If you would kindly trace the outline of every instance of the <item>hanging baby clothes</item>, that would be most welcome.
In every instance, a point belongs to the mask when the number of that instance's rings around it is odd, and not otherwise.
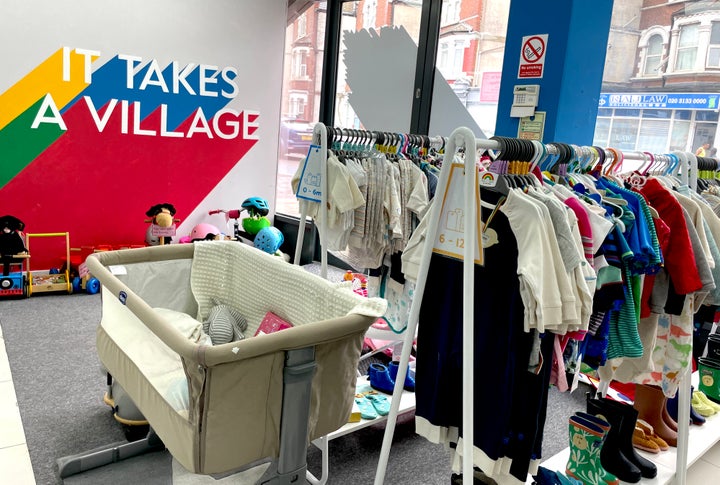
[[[498,192],[482,191],[482,220],[486,222],[486,230],[493,230],[497,236],[493,243],[484,248],[484,266],[475,266],[474,322],[474,365],[477,378],[474,388],[474,463],[491,477],[501,474],[513,425],[509,409],[515,404],[513,396],[523,396],[523,402],[542,402],[542,396],[529,396],[530,389],[516,390],[515,386],[527,384],[516,381],[516,372],[527,372],[530,350],[533,344],[533,335],[524,331],[524,315],[517,273],[518,250],[516,241],[507,218],[496,206],[503,198]],[[418,433],[435,443],[459,443],[462,411],[462,331],[463,262],[433,252],[427,276],[428,286],[424,293],[420,314],[417,343],[416,398],[416,428]],[[536,432],[544,426],[544,414],[533,421],[535,432],[528,434],[532,449]],[[515,476],[519,484],[526,478],[526,472]],[[414,247],[412,238],[404,256]],[[547,387],[539,384],[539,393]]]
[[[669,315],[664,312],[670,286],[679,295],[687,295],[702,289],[703,285],[695,260],[691,236],[692,229],[688,227],[685,217],[685,211],[673,194],[655,179],[650,178],[639,190],[658,213],[670,230],[667,250],[664,254],[664,269],[654,280],[650,303],[650,308],[663,309],[663,313],[658,316],[656,335],[649,332],[642,333],[655,341],[645,342],[643,348],[652,350],[652,355],[647,368],[639,372],[635,365],[644,363],[646,359],[633,362],[611,361],[599,370],[601,377],[607,379],[615,378],[616,370],[622,366],[617,374],[625,380],[631,375],[636,382],[662,386],[665,394],[673,396],[679,382],[680,371],[688,366],[689,362],[684,352],[687,338],[692,333],[692,308],[691,299],[687,298],[680,311],[680,315]],[[652,320],[648,320],[643,324],[653,324]]]
[[[328,191],[327,198],[327,227],[321,227],[319,215],[319,202],[303,200],[308,204],[307,215],[314,219],[319,231],[324,232],[327,249],[345,249],[354,218],[355,209],[365,204],[365,199],[346,166],[341,163],[335,155],[329,152],[327,162]],[[304,164],[299,164],[298,168],[291,181],[293,192],[297,192],[300,179],[303,172]]]

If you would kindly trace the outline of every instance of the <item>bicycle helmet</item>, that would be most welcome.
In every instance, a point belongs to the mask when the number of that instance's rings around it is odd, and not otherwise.
[[[261,229],[256,236],[254,240],[254,246],[263,251],[273,255],[278,251],[284,240],[284,237],[280,230],[272,226]]]
[[[219,229],[213,225],[205,223],[200,223],[193,228],[191,232],[190,237],[192,241],[213,240],[221,233]]]
[[[251,216],[266,216],[269,212],[269,207],[266,199],[259,197],[251,197],[244,200],[242,204],[242,208],[248,211]]]

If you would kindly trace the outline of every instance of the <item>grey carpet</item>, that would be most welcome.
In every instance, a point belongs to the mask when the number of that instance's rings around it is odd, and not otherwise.
[[[0,320],[35,477],[38,485],[50,485],[63,483],[57,478],[55,460],[60,457],[80,453],[105,444],[123,440],[123,432],[102,400],[105,382],[95,351],[95,330],[100,318],[100,296],[54,294],[33,296],[29,299],[0,301]],[[415,434],[412,415],[399,418],[389,462],[386,483],[401,484],[450,484],[449,454],[442,446],[433,444]],[[383,437],[384,425],[378,424],[330,441],[330,484],[357,484],[372,483]],[[171,458],[168,452],[159,452],[115,464],[66,479],[65,485],[79,485],[101,483],[134,483],[146,485],[165,485],[171,483]],[[547,422],[542,455],[548,458],[567,446],[567,420],[570,415],[584,406],[584,390],[580,389],[571,395],[550,390]],[[312,445],[308,451],[308,467],[317,477],[320,473],[321,453]]]
[[[36,482],[41,485],[62,483],[57,477],[55,461],[59,457],[76,454],[105,444],[124,440],[124,434],[112,416],[110,409],[102,400],[105,378],[101,371],[95,348],[95,330],[100,318],[100,295],[76,295],[48,294],[17,300],[3,300],[0,304],[0,321]]]

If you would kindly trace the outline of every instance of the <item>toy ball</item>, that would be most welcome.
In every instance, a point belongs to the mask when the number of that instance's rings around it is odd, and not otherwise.
[[[284,240],[284,236],[280,230],[274,227],[265,227],[259,231],[254,240],[254,246],[259,249],[270,254],[274,254],[278,251]]]
[[[221,233],[219,229],[213,225],[206,223],[200,223],[195,226],[191,231],[190,238],[192,241],[213,240]]]
[[[242,225],[244,230],[251,235],[257,235],[263,229],[271,226],[271,222],[268,218],[263,216],[264,217],[250,217],[242,219]]]

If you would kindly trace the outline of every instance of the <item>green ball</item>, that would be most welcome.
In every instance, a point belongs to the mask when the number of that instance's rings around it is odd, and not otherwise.
[[[244,230],[251,235],[256,235],[261,230],[266,227],[270,227],[272,222],[266,217],[261,217],[257,218],[244,218],[242,221],[242,225]]]

